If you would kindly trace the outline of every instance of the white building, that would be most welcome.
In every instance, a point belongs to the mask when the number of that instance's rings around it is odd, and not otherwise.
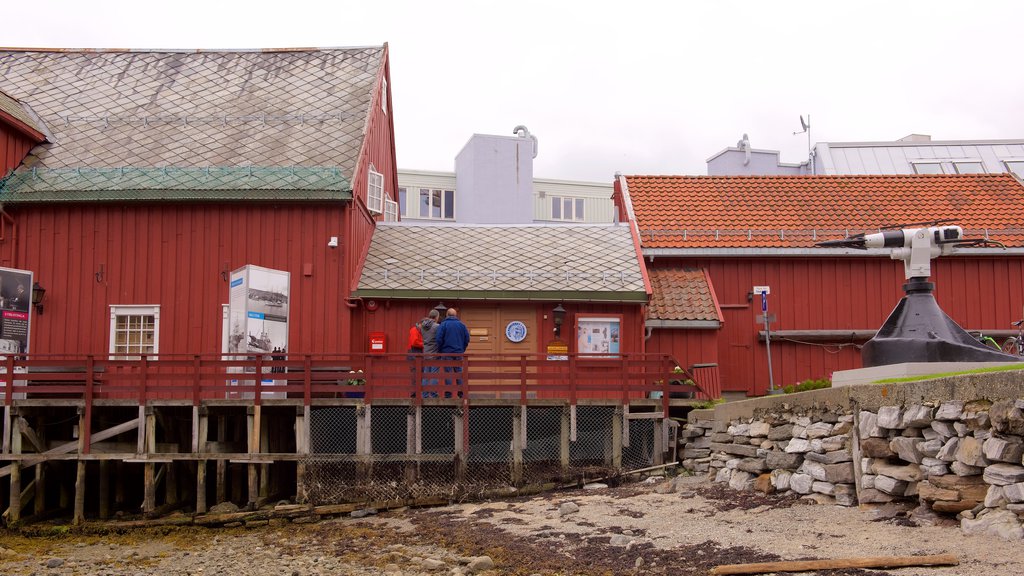
[[[1000,173],[1011,172],[1024,179],[1024,139],[1002,140],[970,140],[936,141],[927,135],[913,134],[895,141],[881,142],[830,142],[818,143],[814,146],[810,160],[797,163],[780,163],[778,151],[753,149],[747,140],[742,140],[737,146],[724,149],[707,160],[707,175],[781,175],[796,174],[843,175],[932,174]]]
[[[611,197],[614,188],[611,182],[607,184],[538,178],[533,177],[533,163],[537,150],[537,140],[523,127],[517,127],[517,136],[473,135],[456,158],[455,172],[445,172],[398,169],[399,207],[402,220],[454,222],[470,224],[526,224],[542,222],[609,223],[614,221],[614,209]]]

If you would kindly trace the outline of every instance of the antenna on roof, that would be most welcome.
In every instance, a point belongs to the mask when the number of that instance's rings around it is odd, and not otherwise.
[[[793,132],[793,135],[807,133],[808,149],[808,162],[812,174],[814,174],[814,166],[811,139],[811,134],[810,130],[811,126],[811,118],[809,114],[805,123],[803,115],[800,115],[800,121],[802,130],[797,132]]]

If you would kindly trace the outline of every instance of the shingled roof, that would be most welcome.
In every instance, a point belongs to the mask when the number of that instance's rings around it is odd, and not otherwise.
[[[971,236],[986,236],[1015,247],[1024,246],[1024,185],[1010,174],[973,174],[965,175],[822,176],[625,176],[626,190],[636,217],[643,249],[734,248],[807,248],[819,241],[840,238],[858,232],[876,232],[879,227],[951,218]]]
[[[91,192],[118,190],[122,198],[159,196],[178,197],[174,190],[211,190],[210,196],[236,196],[241,189],[324,191],[323,197],[348,197],[378,76],[385,60],[385,47],[357,48],[238,51],[148,51],[0,50],[0,90],[29,105],[53,133],[53,141],[35,147],[6,188],[5,201],[88,199]]]
[[[706,270],[694,268],[651,268],[648,272],[653,293],[647,311],[648,326],[659,327],[699,327],[716,328],[724,321]]]
[[[490,226],[381,224],[376,227],[355,296],[367,297],[468,299],[629,301],[645,302],[648,298],[639,261],[629,228],[624,225],[526,225]]]
[[[34,132],[33,136],[37,137],[43,134],[42,128],[32,116],[18,100],[0,90],[0,116],[5,115],[11,119],[17,124],[19,124],[30,131]]]

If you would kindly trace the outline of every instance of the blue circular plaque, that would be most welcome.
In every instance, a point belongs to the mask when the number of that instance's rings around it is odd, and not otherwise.
[[[506,327],[505,332],[506,337],[511,341],[515,343],[521,342],[526,338],[527,332],[527,328],[523,322],[519,321],[510,321]]]

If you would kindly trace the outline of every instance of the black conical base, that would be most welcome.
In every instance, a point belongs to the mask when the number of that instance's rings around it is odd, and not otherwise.
[[[863,366],[868,367],[913,362],[1019,362],[1019,357],[1006,354],[984,345],[965,331],[939,308],[932,294],[935,285],[924,278],[912,278],[904,285],[905,295],[873,338],[866,343],[862,350]]]

